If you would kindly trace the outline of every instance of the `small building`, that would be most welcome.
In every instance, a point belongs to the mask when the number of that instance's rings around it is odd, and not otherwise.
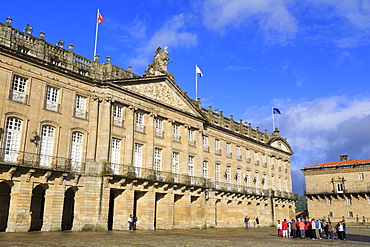
[[[335,222],[345,220],[347,224],[367,224],[370,219],[370,159],[353,160],[349,160],[347,155],[341,155],[339,161],[313,165],[300,170],[304,173],[306,184],[306,189],[305,194],[307,201],[309,216],[315,218],[323,218]]]

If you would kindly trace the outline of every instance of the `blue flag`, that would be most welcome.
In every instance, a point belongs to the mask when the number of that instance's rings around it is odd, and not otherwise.
[[[280,110],[277,108],[273,108],[273,114],[281,114]]]

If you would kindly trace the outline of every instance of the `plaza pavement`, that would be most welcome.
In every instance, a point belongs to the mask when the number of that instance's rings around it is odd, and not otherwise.
[[[0,247],[7,246],[11,247],[24,246],[33,246],[37,247],[50,246],[66,247],[95,246],[254,246],[300,246],[370,246],[370,228],[347,228],[347,241],[320,239],[317,240],[303,239],[281,238],[277,236],[276,228],[272,227],[258,228],[247,229],[241,228],[221,228],[178,230],[159,230],[149,231],[139,230],[131,232],[129,231],[106,231],[96,232],[92,231],[76,232],[69,231],[53,232],[4,233],[0,233]]]

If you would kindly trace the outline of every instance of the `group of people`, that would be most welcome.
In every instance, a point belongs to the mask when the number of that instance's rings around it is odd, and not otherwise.
[[[278,219],[277,225],[278,235],[281,237],[303,238],[318,239],[326,238],[329,239],[334,239],[334,231],[335,231],[339,240],[346,240],[346,225],[344,220],[339,222],[334,226],[333,226],[331,222],[326,221],[323,219],[314,219],[308,220],[299,218],[297,219],[292,219],[291,221],[284,219],[282,222]]]
[[[260,227],[260,225],[259,218],[257,217],[255,217],[253,223],[254,228],[259,227]],[[247,216],[245,216],[244,221],[246,230],[247,228],[248,230],[249,226],[250,218]]]
[[[131,231],[136,230],[136,224],[138,219],[137,217],[132,215],[131,213],[128,219],[129,229]]]

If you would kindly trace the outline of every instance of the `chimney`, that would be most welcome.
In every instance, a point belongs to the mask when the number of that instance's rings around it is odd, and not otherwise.
[[[341,155],[340,157],[340,161],[348,161],[349,159],[348,160],[348,155]]]

